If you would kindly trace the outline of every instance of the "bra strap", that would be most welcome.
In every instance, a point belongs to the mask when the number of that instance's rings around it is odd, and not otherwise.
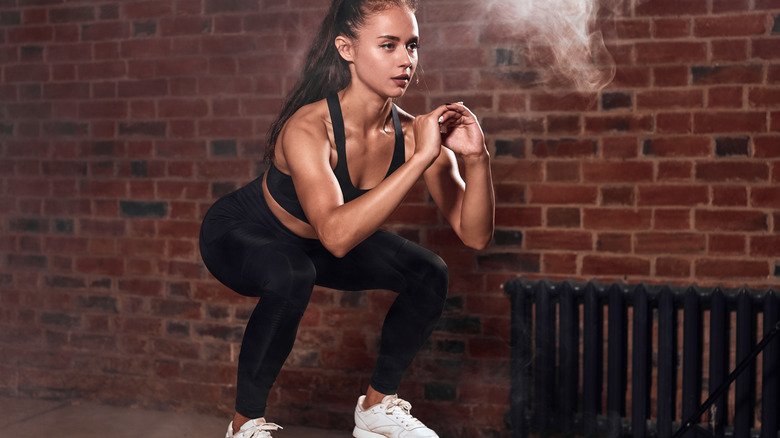
[[[328,107],[332,123],[332,127],[337,149],[337,165],[335,171],[337,175],[341,174],[344,177],[348,177],[346,162],[345,137],[344,124],[338,96],[338,94],[334,93],[327,96]]]
[[[392,115],[395,132],[395,143],[393,156],[390,168],[389,169],[388,175],[403,164],[405,160],[405,144],[403,131],[396,105],[392,104]]]

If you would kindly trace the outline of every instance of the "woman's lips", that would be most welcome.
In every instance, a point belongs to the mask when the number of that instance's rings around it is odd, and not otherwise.
[[[393,78],[392,80],[400,87],[406,87],[409,81],[408,79],[399,79]]]

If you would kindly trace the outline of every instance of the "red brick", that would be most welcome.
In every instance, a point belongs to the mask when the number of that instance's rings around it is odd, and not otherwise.
[[[712,87],[707,90],[707,108],[742,108],[744,100],[742,87]]]
[[[659,257],[656,261],[655,274],[658,276],[665,277],[682,278],[690,276],[691,265],[690,261],[683,259],[668,257]]]
[[[520,227],[528,227],[541,226],[542,222],[542,209],[537,207],[505,207],[497,206],[495,213],[495,226]]]
[[[645,67],[635,67],[620,65],[616,68],[615,76],[611,85],[618,88],[633,87],[647,87],[650,83],[650,70]]]
[[[617,37],[622,40],[629,39],[635,39],[650,38],[650,20],[622,19],[615,22]]]
[[[120,276],[124,275],[124,264],[122,258],[110,257],[80,257],[76,259],[75,267],[75,271],[80,273],[97,274]]]
[[[780,88],[751,88],[749,92],[748,99],[751,108],[775,108],[780,107]]]
[[[636,15],[643,16],[647,15],[652,16],[661,16],[668,15],[672,16],[705,14],[707,11],[707,3],[697,0],[649,0],[635,5],[635,11]]]
[[[704,235],[693,233],[636,233],[636,243],[635,252],[647,254],[694,254],[703,253],[706,248],[706,239]]]
[[[735,11],[747,11],[749,8],[749,4],[748,0],[712,0],[712,13],[719,13]]]
[[[750,278],[764,278],[768,276],[770,271],[768,262],[762,261],[751,261],[739,259],[702,259],[695,262],[695,275],[699,278],[714,278],[727,279]]]
[[[588,182],[630,182],[651,181],[653,178],[653,163],[646,161],[622,161],[620,162],[586,162],[582,164],[583,170],[583,179]]]
[[[660,134],[685,134],[693,132],[692,115],[688,113],[658,113],[656,116],[656,132]]]
[[[636,43],[637,57],[637,62],[641,64],[669,64],[680,63],[703,62],[707,60],[707,45],[703,42],[646,42],[646,43]]]
[[[604,208],[586,208],[584,211],[583,225],[585,229],[608,230],[621,230],[644,229],[649,229],[651,222],[651,211],[647,209],[634,210],[630,209]]]
[[[696,113],[694,116],[694,132],[699,133],[714,133],[743,132],[747,131],[754,132],[766,132],[767,128],[766,113],[760,112],[710,112],[708,113]]]
[[[765,9],[780,9],[780,0],[754,0],[754,9],[758,10]]]
[[[592,186],[570,185],[553,185],[541,186],[535,185],[529,187],[531,193],[530,202],[534,204],[595,204],[597,199],[598,192],[596,187]]]
[[[755,39],[751,40],[752,46],[752,53],[753,57],[761,59],[775,59],[780,58],[780,44],[777,44],[777,38],[769,38],[765,39]]]
[[[768,218],[766,214],[762,212],[745,210],[696,210],[695,215],[695,229],[702,231],[768,231]]]
[[[646,140],[644,146],[644,154],[662,157],[707,157],[712,155],[712,142],[709,138],[698,136],[682,136],[678,137],[672,137],[654,138]]]
[[[754,143],[754,158],[776,158],[780,157],[780,136],[772,136],[770,137],[754,137],[753,141]]]
[[[650,261],[643,259],[623,256],[617,257],[587,255],[583,258],[582,275],[612,275],[616,276],[637,275],[649,275],[650,271]]]
[[[586,232],[562,231],[546,231],[528,230],[524,235],[525,248],[537,250],[543,249],[552,250],[564,250],[587,251],[593,249],[592,237],[590,233]]]
[[[542,181],[543,167],[542,163],[537,161],[523,160],[492,160],[491,165],[492,173],[495,180],[507,183],[510,182],[535,182]]]
[[[671,161],[658,162],[657,179],[659,181],[682,180],[688,180],[692,179],[693,171],[693,163],[689,162]]]
[[[653,37],[660,39],[663,38],[679,38],[689,36],[691,32],[691,25],[689,19],[669,18],[653,19]]]
[[[604,233],[597,236],[596,245],[596,250],[600,252],[630,253],[632,249],[632,239],[630,234],[612,233]]]
[[[531,111],[594,111],[597,107],[597,95],[593,94],[568,93],[555,95],[547,94],[537,94],[531,95],[530,105]]]
[[[635,137],[606,137],[601,139],[602,145],[602,154],[605,159],[623,159],[636,158],[638,155],[638,139]]]
[[[773,65],[775,66],[770,66],[768,67],[767,78],[767,82],[771,84],[775,84],[780,83],[780,65]]]
[[[712,190],[713,192],[713,197],[712,204],[716,206],[747,206],[747,191],[745,187],[737,186],[714,186]]]
[[[652,205],[681,206],[691,206],[701,204],[705,204],[709,202],[708,187],[697,185],[692,186],[688,185],[669,185],[657,184],[655,185],[638,186],[638,204],[643,206]]]
[[[511,93],[513,94],[501,93],[498,98],[499,111],[504,112],[521,112],[527,109],[528,96],[524,93]]]
[[[549,140],[533,140],[532,144],[532,148],[534,156],[542,158],[553,157],[571,157],[594,156],[598,150],[597,142],[593,140],[567,139],[551,139]]]
[[[750,255],[757,256],[776,257],[780,256],[780,236],[751,236],[750,241]]]
[[[502,131],[520,131],[534,133],[540,133],[544,132],[544,118],[506,117],[485,117],[482,121],[482,126],[485,131],[493,132]]]
[[[580,210],[576,208],[556,208],[552,207],[547,209],[546,224],[549,227],[579,228],[581,224],[581,219]]]
[[[635,191],[634,187],[603,187],[600,189],[601,193],[601,205],[626,205],[630,206],[636,203]]]
[[[653,75],[653,84],[658,87],[662,87],[685,86],[689,84],[690,79],[690,69],[686,66],[675,65],[671,66],[657,67],[652,69]]]
[[[720,182],[727,181],[767,181],[770,173],[766,163],[738,161],[727,162],[723,161],[717,162],[701,162],[696,164],[696,179],[704,181]]]
[[[581,132],[582,124],[581,116],[577,115],[547,115],[547,132],[551,134],[570,133],[575,134]]]
[[[525,196],[525,186],[520,184],[516,184],[496,182],[494,186],[494,191],[496,203],[520,203],[524,202]]]
[[[750,36],[766,34],[767,18],[766,14],[755,14],[753,15],[741,15],[710,17],[697,17],[694,21],[694,36],[700,37]]]
[[[721,254],[726,255],[730,254],[734,255],[746,253],[746,244],[747,240],[744,235],[729,235],[713,234],[708,236],[708,249],[710,254]]]
[[[761,83],[763,80],[763,66],[759,65],[733,65],[729,66],[697,66],[692,68],[692,80],[694,85],[733,84]]]
[[[638,110],[649,109],[696,108],[702,108],[704,105],[704,96],[702,90],[654,90],[652,91],[643,91],[637,93],[637,106]]]
[[[627,116],[589,116],[585,117],[585,131],[598,133],[615,132],[650,132],[652,129],[653,121],[652,116],[625,115]]]
[[[691,212],[687,209],[655,209],[653,213],[654,221],[653,229],[664,230],[686,230],[691,229]]]
[[[575,182],[580,180],[580,161],[562,161],[558,162],[554,161],[548,161],[546,164],[546,181],[555,182]]]
[[[544,253],[542,256],[542,273],[561,274],[576,274],[577,268],[577,255],[568,253],[561,254],[553,253]]]
[[[744,40],[712,40],[710,44],[712,55],[712,61],[718,62],[729,61],[746,61],[748,58],[748,41]]]
[[[751,207],[767,208],[780,209],[780,187],[751,187]]]

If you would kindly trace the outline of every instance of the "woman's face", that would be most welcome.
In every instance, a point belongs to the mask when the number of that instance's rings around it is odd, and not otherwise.
[[[359,81],[381,96],[392,97],[399,97],[404,94],[415,72],[418,60],[417,49],[419,34],[416,18],[412,11],[404,7],[392,7],[383,11],[370,15],[358,32],[356,41],[352,41],[350,53],[354,67],[352,81]]]

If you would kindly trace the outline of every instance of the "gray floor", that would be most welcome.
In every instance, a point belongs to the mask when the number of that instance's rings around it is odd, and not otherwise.
[[[0,438],[38,438],[43,437],[72,438],[108,437],[115,438],[223,438],[227,427],[226,418],[212,417],[191,413],[162,412],[130,408],[115,407],[86,402],[69,402],[38,400],[0,396]],[[351,438],[351,431],[342,432],[283,425],[284,429],[273,433],[274,438]]]

